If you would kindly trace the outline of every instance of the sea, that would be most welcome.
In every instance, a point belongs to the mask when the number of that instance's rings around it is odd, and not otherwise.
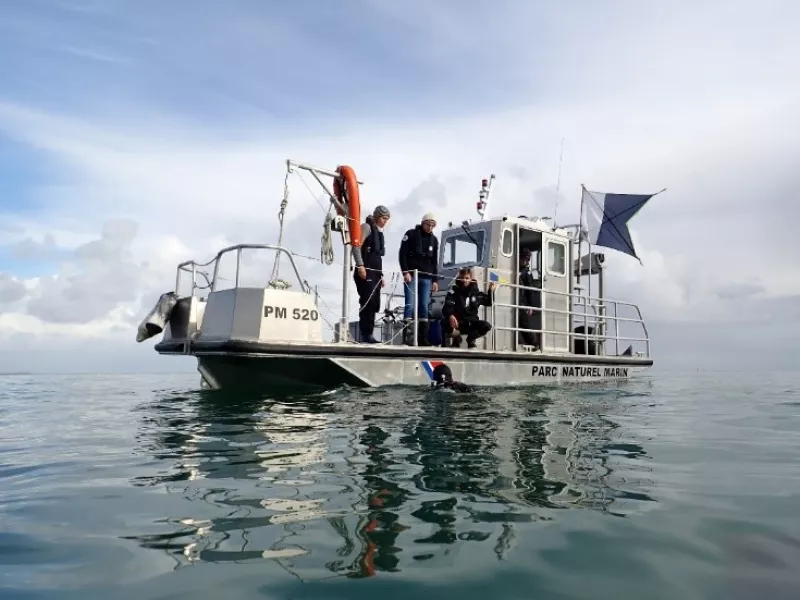
[[[628,382],[482,390],[462,395],[436,393],[426,389],[337,390],[318,395],[246,395],[200,390],[198,375],[0,375],[0,599],[411,599],[791,599],[800,598],[800,374],[794,372],[681,371],[652,373]]]

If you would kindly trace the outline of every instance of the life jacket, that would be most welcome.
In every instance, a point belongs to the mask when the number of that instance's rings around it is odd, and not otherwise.
[[[370,232],[362,245],[362,256],[365,268],[382,271],[382,258],[385,254],[385,241],[383,232],[378,229],[371,217],[367,217],[366,222],[370,227]]]

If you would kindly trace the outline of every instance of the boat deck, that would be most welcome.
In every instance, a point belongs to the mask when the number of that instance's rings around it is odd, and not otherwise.
[[[623,355],[619,356],[513,351],[503,351],[432,346],[404,346],[384,344],[332,343],[275,343],[233,339],[221,341],[195,341],[190,344],[188,354],[199,356],[208,355],[275,356],[343,358],[380,359],[409,359],[432,360],[436,359],[494,361],[517,363],[536,363],[622,365],[648,367],[653,365],[653,358]],[[159,342],[154,348],[161,354],[187,354],[185,342]]]

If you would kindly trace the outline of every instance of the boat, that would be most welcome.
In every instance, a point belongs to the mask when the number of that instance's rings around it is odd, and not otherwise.
[[[638,305],[606,298],[604,286],[605,254],[593,251],[582,213],[581,224],[558,226],[549,217],[485,216],[495,176],[481,180],[477,208],[480,219],[450,223],[440,232],[439,290],[431,295],[430,320],[440,319],[445,295],[462,267],[469,266],[480,287],[493,287],[493,305],[479,309],[492,328],[473,348],[445,347],[436,341],[418,339],[416,307],[410,323],[401,318],[403,306],[389,308],[396,295],[385,291],[387,307],[377,324],[378,344],[357,343],[357,321],[350,321],[351,244],[358,238],[363,213],[358,194],[361,184],[351,166],[324,169],[287,159],[286,182],[292,173],[312,174],[331,202],[324,224],[321,263],[333,266],[333,240],[337,233],[342,243],[341,313],[325,327],[324,296],[301,275],[297,254],[283,244],[283,220],[290,190],[286,184],[279,214],[280,232],[277,244],[244,243],[226,247],[204,264],[191,260],[178,264],[174,291],[164,292],[136,330],[138,343],[162,333],[154,349],[162,355],[195,357],[202,387],[213,389],[233,388],[324,390],[346,386],[357,388],[430,385],[436,365],[448,364],[456,380],[478,387],[626,380],[652,366],[649,335]],[[519,294],[525,288],[519,284],[518,259],[523,248],[532,251],[531,267],[540,301],[535,308],[538,346],[524,345],[518,324]],[[271,276],[264,274],[258,286],[240,284],[242,254],[247,250],[274,254],[275,266]],[[237,262],[232,287],[224,287],[220,273],[220,262],[233,254]],[[288,264],[295,282],[278,277],[280,264]],[[595,236],[595,246],[616,247]],[[404,328],[411,327],[413,343],[403,337]],[[405,286],[399,272],[390,276]],[[607,214],[604,223],[614,223]],[[615,225],[624,228],[624,218]]]

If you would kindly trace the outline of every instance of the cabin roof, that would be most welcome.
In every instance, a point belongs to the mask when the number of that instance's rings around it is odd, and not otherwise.
[[[544,218],[537,216],[528,217],[520,216],[513,216],[506,214],[485,219],[482,223],[489,223],[494,222],[520,225],[528,229],[535,231],[545,232],[559,236],[570,237],[569,230],[559,227],[553,228],[550,221],[544,220]],[[446,231],[461,229],[461,223],[452,222]],[[469,224],[473,226],[478,225],[482,221],[471,221]]]

